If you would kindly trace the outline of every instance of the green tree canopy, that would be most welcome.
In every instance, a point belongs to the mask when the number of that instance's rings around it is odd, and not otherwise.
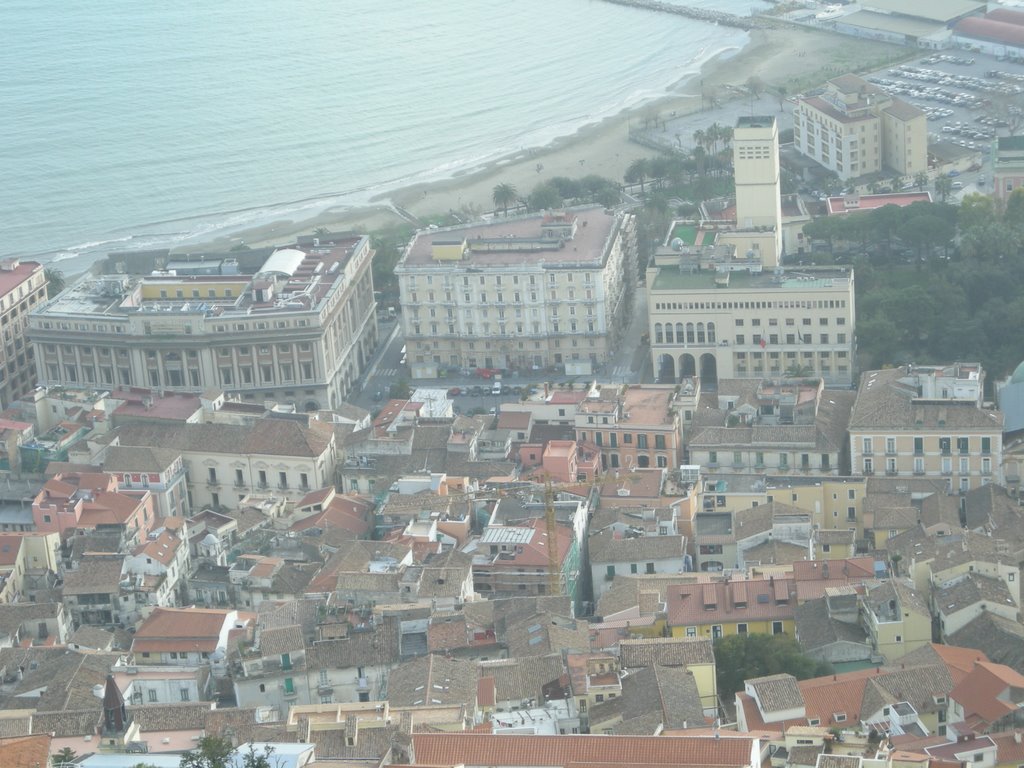
[[[518,199],[518,193],[514,185],[504,182],[498,184],[493,188],[492,195],[492,200],[496,208],[501,208],[505,216],[507,216],[509,206],[515,204]]]
[[[738,634],[715,640],[714,647],[719,695],[730,701],[734,693],[743,689],[745,680],[773,674],[788,673],[800,680],[832,673],[831,665],[810,658],[804,655],[795,639],[788,635]]]

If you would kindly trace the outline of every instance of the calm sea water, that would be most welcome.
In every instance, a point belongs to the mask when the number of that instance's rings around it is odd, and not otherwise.
[[[73,271],[112,249],[179,246],[279,218],[306,218],[329,206],[360,204],[383,191],[412,182],[444,177],[522,148],[542,145],[628,107],[658,97],[715,53],[744,45],[747,37],[738,30],[587,0],[233,0],[142,3],[123,0],[5,0],[0,5],[0,220],[0,254],[37,257]],[[688,0],[688,4],[744,13],[765,7],[755,0]]]

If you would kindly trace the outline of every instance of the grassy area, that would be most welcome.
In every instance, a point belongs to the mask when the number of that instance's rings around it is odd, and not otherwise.
[[[694,225],[678,224],[673,230],[670,241],[677,238],[687,245],[693,245],[696,241],[697,229]]]

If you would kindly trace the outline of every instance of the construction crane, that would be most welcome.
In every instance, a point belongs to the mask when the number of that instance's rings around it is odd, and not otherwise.
[[[546,478],[544,487],[545,521],[548,551],[548,595],[560,595],[562,591],[562,564],[559,557],[558,538],[558,529],[554,499],[554,487],[550,480]]]

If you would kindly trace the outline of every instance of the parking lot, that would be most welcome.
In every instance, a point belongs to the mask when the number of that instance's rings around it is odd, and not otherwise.
[[[1024,101],[1024,65],[981,54],[955,52],[930,54],[910,63],[872,73],[866,79],[880,88],[922,109],[927,116],[930,149],[945,157],[975,153],[978,166],[975,175],[967,174],[960,184],[974,183],[984,188],[990,148],[996,137],[1008,135],[1011,122],[1019,122]]]

